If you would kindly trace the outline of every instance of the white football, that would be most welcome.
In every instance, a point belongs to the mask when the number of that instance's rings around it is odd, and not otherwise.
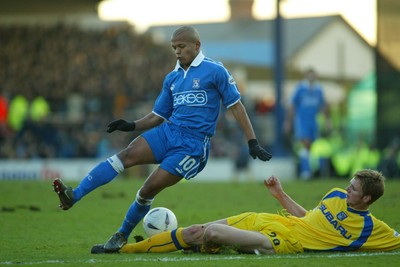
[[[178,225],[177,219],[174,213],[170,210],[164,207],[158,207],[150,210],[145,216],[143,220],[143,227],[146,234],[149,237],[162,232],[176,229]]]

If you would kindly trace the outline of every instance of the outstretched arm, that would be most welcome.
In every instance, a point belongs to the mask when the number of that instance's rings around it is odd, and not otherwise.
[[[264,182],[265,186],[269,189],[270,193],[279,201],[283,208],[284,208],[292,215],[298,217],[302,217],[306,214],[307,210],[306,210],[296,202],[288,195],[285,193],[278,178],[274,176],[272,176],[267,179],[264,180]]]
[[[251,140],[252,139],[256,139],[256,135],[255,134],[251,123],[246,110],[241,101],[240,101],[235,104],[229,108],[236,120],[238,124],[243,131],[246,137],[247,141]]]
[[[154,127],[160,124],[164,121],[164,119],[151,112],[142,118],[136,121],[127,121],[123,119],[118,119],[113,121],[108,124],[107,132],[110,133],[116,130],[128,132],[136,130],[146,130]]]
[[[152,128],[161,124],[164,120],[163,118],[151,112],[148,114],[140,119],[135,121],[136,125],[136,130],[146,130]]]
[[[271,159],[272,155],[264,149],[259,145],[250,120],[248,116],[247,112],[240,100],[237,103],[230,107],[229,111],[230,110],[235,118],[238,124],[244,133],[247,139],[249,147],[249,154],[254,158],[252,159],[258,158],[263,161],[267,161]]]

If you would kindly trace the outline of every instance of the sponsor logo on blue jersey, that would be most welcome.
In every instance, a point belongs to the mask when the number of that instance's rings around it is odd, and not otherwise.
[[[323,203],[319,208],[327,220],[334,228],[336,230],[341,234],[344,238],[349,239],[352,237],[344,227],[340,224],[338,220],[336,220],[334,216],[327,208]],[[338,215],[341,214],[340,212]],[[343,216],[342,214],[341,216]],[[346,216],[347,218],[347,215]]]
[[[173,103],[174,107],[177,106],[183,105],[188,106],[201,106],[206,104],[207,102],[207,95],[205,91],[204,90],[201,90],[197,91],[189,91],[173,94]]]
[[[193,78],[193,83],[192,88],[195,89],[199,89],[200,87],[200,79],[199,78],[195,78],[194,80]]]
[[[342,211],[338,213],[337,216],[336,216],[339,221],[342,221],[348,217],[346,213]]]

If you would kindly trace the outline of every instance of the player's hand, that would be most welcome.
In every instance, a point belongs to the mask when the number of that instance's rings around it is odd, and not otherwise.
[[[264,180],[264,184],[269,190],[272,195],[276,198],[280,195],[282,194],[283,190],[280,182],[278,178],[272,175],[272,176]]]
[[[257,140],[256,139],[252,139],[248,141],[249,149],[249,153],[252,157],[254,159],[258,158],[263,161],[269,161],[272,157],[273,156],[259,145]]]
[[[135,130],[136,124],[135,122],[131,121],[127,121],[122,119],[118,119],[118,120],[113,121],[108,124],[107,132],[110,133],[116,130],[127,132]]]

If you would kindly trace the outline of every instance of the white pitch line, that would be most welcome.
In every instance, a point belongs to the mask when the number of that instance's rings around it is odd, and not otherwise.
[[[0,262],[0,265],[22,265],[45,264],[69,264],[102,263],[131,262],[172,262],[195,261],[208,261],[231,260],[249,259],[249,256],[246,257],[238,255],[236,256],[226,256],[214,255],[216,256],[202,257],[189,257],[185,256],[181,257],[174,256],[170,257],[158,257],[154,258],[142,257],[137,257],[137,256],[130,258],[106,260],[102,259],[94,259],[71,261],[54,260],[40,261],[23,262],[19,261],[8,261]],[[270,258],[288,259],[303,258],[327,258],[350,257],[362,257],[385,256],[395,256],[400,255],[400,249],[399,251],[387,252],[353,252],[351,253],[347,252],[331,254],[328,255],[324,252],[306,253],[298,254],[276,255],[277,254],[269,255],[254,255],[254,259],[253,257],[252,260],[264,260]]]

